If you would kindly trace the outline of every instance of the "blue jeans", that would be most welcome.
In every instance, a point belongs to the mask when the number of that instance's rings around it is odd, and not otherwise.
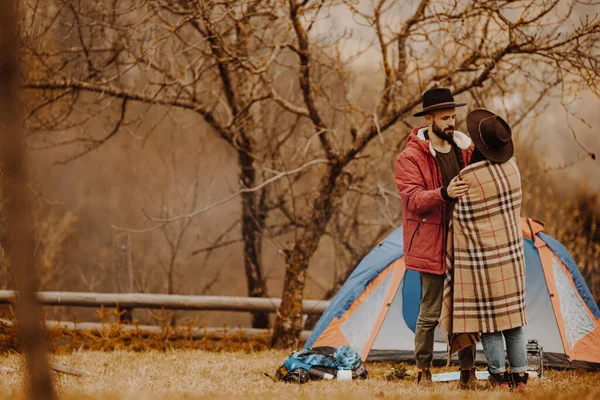
[[[505,352],[504,350],[503,335],[506,342],[506,351],[510,366],[512,372],[517,373],[525,372],[527,368],[527,354],[523,326],[518,328],[510,329],[499,332],[489,333],[482,333],[481,338],[485,356],[488,362],[488,368],[490,373],[505,373]]]

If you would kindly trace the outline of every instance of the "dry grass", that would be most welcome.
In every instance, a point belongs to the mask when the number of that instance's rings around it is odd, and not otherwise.
[[[194,338],[194,330],[202,330],[203,326],[196,321],[186,320],[175,326],[169,324],[172,313],[165,312],[155,318],[157,323],[158,333],[148,333],[135,328],[137,323],[133,325],[134,329],[130,330],[131,326],[121,324],[115,317],[122,313],[118,310],[100,308],[95,314],[102,324],[101,328],[88,330],[71,330],[55,326],[46,330],[50,351],[55,354],[69,353],[75,350],[104,351],[126,350],[140,352],[152,351],[197,350],[216,352],[224,351],[229,352],[241,351],[247,353],[270,349],[270,336],[266,334],[250,337],[244,333],[244,329],[237,327],[224,327],[219,332],[206,334],[201,338]],[[18,323],[11,308],[8,313],[0,313],[0,353],[22,351],[22,345],[18,327]],[[72,322],[78,323],[75,317]]]
[[[391,368],[390,363],[367,363],[371,376],[368,380],[348,382],[326,381],[308,383],[304,385],[286,384],[270,380],[263,373],[272,374],[287,353],[280,351],[264,351],[252,353],[238,352],[209,352],[198,350],[187,350],[135,352],[118,350],[113,352],[77,351],[67,354],[53,356],[53,360],[89,372],[94,375],[81,377],[59,374],[55,375],[55,382],[63,399],[164,399],[238,398],[251,399],[280,398],[309,399],[318,398],[335,399],[394,398],[401,399],[420,398],[437,399],[441,398],[500,399],[519,397],[546,399],[600,398],[600,374],[578,371],[548,371],[547,380],[532,381],[525,395],[490,391],[466,393],[456,389],[453,383],[436,384],[434,388],[428,390],[417,387],[413,375],[396,382],[387,381],[384,376]],[[12,352],[0,357],[0,365],[17,369],[12,373],[0,373],[0,399],[23,398],[23,369],[21,356]]]

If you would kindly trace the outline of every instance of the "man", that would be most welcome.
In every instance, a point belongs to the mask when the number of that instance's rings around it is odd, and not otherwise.
[[[423,110],[413,116],[425,116],[427,126],[412,130],[407,140],[406,148],[396,159],[396,182],[402,199],[405,261],[407,269],[419,271],[422,287],[422,295],[415,335],[415,354],[418,371],[418,383],[428,385],[432,384],[430,368],[433,356],[434,338],[434,331],[441,313],[445,272],[447,231],[454,201],[465,194],[468,189],[467,185],[456,177],[460,170],[468,164],[472,151],[472,140],[465,134],[455,130],[456,116],[455,108],[464,106],[464,103],[457,104],[448,88],[435,88],[425,92],[423,96]],[[479,388],[474,369],[475,346],[471,345],[459,352],[461,375],[459,383],[462,388]]]

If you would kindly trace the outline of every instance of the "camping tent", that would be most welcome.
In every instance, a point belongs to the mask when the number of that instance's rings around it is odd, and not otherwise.
[[[361,261],[341,288],[320,319],[304,347],[348,345],[360,354],[363,360],[387,359],[400,360],[414,360],[414,336],[421,294],[421,287],[418,272],[405,270],[402,231],[401,227],[393,232]],[[526,267],[526,299],[529,323],[525,328],[526,340],[536,339],[543,348],[544,360],[547,365],[581,367],[596,369],[600,367],[600,311],[578,268],[564,246],[555,239],[543,233],[543,225],[531,219],[522,219]],[[436,332],[434,360],[446,360],[446,345]],[[478,351],[478,360],[484,360],[482,353]]]

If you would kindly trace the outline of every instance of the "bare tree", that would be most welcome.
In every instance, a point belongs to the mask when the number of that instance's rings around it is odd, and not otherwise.
[[[28,127],[32,133],[30,139],[39,147],[74,146],[74,154],[64,161],[69,162],[101,147],[125,126],[132,124],[132,103],[188,110],[198,115],[210,129],[236,151],[240,170],[239,179],[243,187],[253,187],[257,182],[258,175],[253,156],[255,140],[249,132],[249,110],[254,104],[264,100],[265,96],[256,94],[254,87],[258,78],[247,79],[253,75],[225,54],[222,40],[233,41],[238,53],[254,51],[247,37],[252,20],[268,19],[273,7],[271,2],[242,2],[234,14],[221,14],[219,3],[155,1],[103,2],[92,5],[68,1],[40,2],[36,0],[24,3],[26,11],[21,25],[26,59],[33,63],[25,87],[37,90],[33,97],[40,101],[27,113]],[[244,262],[249,296],[262,297],[266,293],[261,268],[262,227],[265,219],[265,191],[247,192],[241,194],[241,230],[244,246]],[[64,131],[84,127],[91,119],[103,113],[117,116],[109,133],[102,137],[81,136],[79,132],[72,138],[55,140],[49,139],[42,133],[50,129]],[[253,327],[268,326],[267,314],[254,314]],[[88,114],[76,113],[76,109],[94,110]]]
[[[4,1],[0,5],[0,120],[3,126],[0,126],[2,159],[4,170],[2,182],[2,192],[8,199],[6,211],[9,258],[14,269],[19,296],[17,314],[21,329],[21,333],[26,355],[29,380],[29,391],[31,399],[56,399],[49,368],[44,330],[42,323],[42,312],[35,296],[37,285],[35,262],[34,236],[32,230],[33,222],[31,193],[27,184],[28,177],[24,147],[22,143],[20,113],[20,100],[18,96],[18,70],[16,22],[16,2]]]

